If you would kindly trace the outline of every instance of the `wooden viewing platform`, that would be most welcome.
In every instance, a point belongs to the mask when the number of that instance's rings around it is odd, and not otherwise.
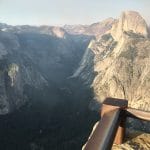
[[[125,125],[127,116],[128,117],[134,118],[146,121],[150,121],[150,112],[143,111],[131,108],[128,108],[128,101],[123,99],[120,99],[108,98],[103,102],[100,116],[101,114],[101,119],[93,132],[90,137],[83,149],[84,150],[111,150],[113,143],[118,144],[122,144],[124,139],[125,134],[125,130],[126,126]]]

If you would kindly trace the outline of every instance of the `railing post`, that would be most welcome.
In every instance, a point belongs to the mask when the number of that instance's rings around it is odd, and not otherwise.
[[[117,108],[121,109],[122,110],[121,117],[121,121],[116,134],[114,142],[116,144],[122,144],[123,142],[123,141],[125,134],[125,127],[126,117],[124,111],[125,113],[124,109],[126,109],[128,105],[128,101],[123,99],[107,98],[106,98],[103,103],[102,106],[101,113],[101,117],[105,114],[110,112],[116,109]]]

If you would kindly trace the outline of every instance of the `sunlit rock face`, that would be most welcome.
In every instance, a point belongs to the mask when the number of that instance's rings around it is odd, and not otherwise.
[[[140,17],[138,13],[132,12],[124,12],[122,16],[119,25],[115,27],[116,33],[104,35],[99,41],[99,46],[95,46],[98,52],[97,57],[101,59],[95,63],[95,70],[98,74],[95,79],[93,83],[93,87],[96,95],[101,102],[104,98],[108,96],[120,98],[124,98],[129,100],[129,105],[132,107],[145,110],[149,110],[150,102],[150,97],[149,93],[150,87],[150,79],[149,81],[150,70],[149,66],[150,62],[150,41],[148,37],[147,26],[144,20]],[[115,30],[113,25],[112,32]],[[118,41],[117,38],[115,38],[118,37]]]
[[[112,27],[112,29],[94,41],[90,45],[90,49],[94,55],[92,60],[90,60],[93,64],[93,72],[95,72],[95,76],[93,81],[91,85],[95,94],[97,101],[101,102],[107,97],[112,97],[121,98],[129,100],[129,106],[140,109],[146,110],[150,110],[150,79],[149,81],[150,73],[150,40],[148,37],[148,32],[147,25],[142,17],[137,12],[127,11],[128,12],[123,12],[121,16],[118,21],[116,21]],[[85,83],[89,76],[90,77],[85,69],[80,70],[84,75]],[[87,61],[87,66],[85,62],[84,64],[85,68],[90,65]],[[83,77],[81,74],[81,78]]]
[[[148,27],[145,21],[140,15],[138,12],[130,11],[126,11],[122,13],[118,21],[114,24],[112,29],[111,32],[112,35],[117,41],[121,39],[119,38],[122,38],[124,32],[132,32],[134,33],[143,35],[144,37],[148,37]]]

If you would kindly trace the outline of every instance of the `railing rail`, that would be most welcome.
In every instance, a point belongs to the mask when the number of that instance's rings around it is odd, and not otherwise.
[[[88,150],[93,150],[106,149],[110,149],[113,143],[113,140],[115,136],[116,130],[117,132],[117,127],[116,125],[117,123],[119,127],[120,116],[119,118],[121,112],[120,109],[115,109],[117,110],[114,110],[106,114],[102,117],[100,122],[98,124],[92,135],[85,148],[83,149]]]
[[[89,139],[85,145],[83,149],[84,150],[110,150],[113,144],[113,143],[120,144],[122,143],[124,138],[125,132],[125,125],[126,117],[130,117],[142,120],[149,121],[150,121],[150,112],[143,111],[131,108],[127,108],[128,104],[128,101],[126,100],[119,99],[107,98],[103,103],[101,113],[101,119],[98,123],[95,129],[91,135]]]
[[[150,121],[150,112],[146,111],[143,111],[131,108],[127,108],[127,116],[130,117],[142,120],[149,121]]]

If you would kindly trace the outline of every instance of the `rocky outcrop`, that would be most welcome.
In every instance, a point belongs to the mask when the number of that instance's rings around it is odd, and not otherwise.
[[[98,43],[99,45],[95,44],[96,49],[99,53],[95,55],[101,60],[95,60],[95,70],[98,74],[93,82],[93,86],[95,93],[99,100],[103,100],[104,98],[108,96],[129,99],[129,105],[132,107],[145,110],[149,110],[150,102],[150,98],[149,91],[150,87],[149,80],[150,71],[149,67],[150,55],[150,41],[148,37],[147,26],[143,19],[137,13],[133,12],[124,12],[119,22],[119,25],[115,28],[116,32],[114,35],[114,25],[110,34],[105,35],[100,39]],[[110,38],[112,41],[114,42],[110,42]],[[121,24],[120,22],[122,22],[122,26]],[[107,35],[107,39],[105,38]]]

